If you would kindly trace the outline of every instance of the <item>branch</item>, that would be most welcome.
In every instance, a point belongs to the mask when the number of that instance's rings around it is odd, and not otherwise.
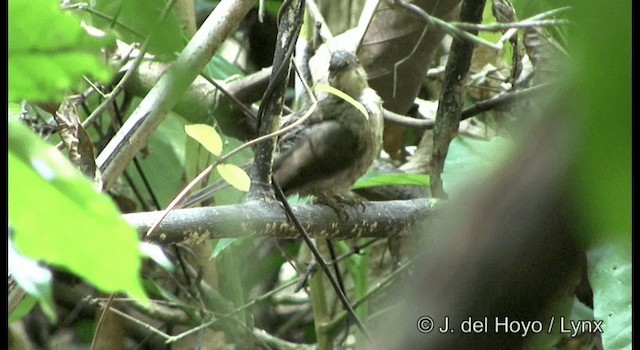
[[[226,91],[222,91],[202,77],[197,78],[174,107],[174,111],[187,117],[191,120],[204,120],[213,114],[225,135],[244,140],[252,139],[256,133],[256,123],[255,116],[248,116],[240,111],[239,108],[234,108],[234,102],[230,100],[230,96],[245,104],[252,103],[260,98],[267,85],[272,68],[266,68],[260,71],[239,79],[227,82],[216,81]],[[468,119],[485,111],[511,104],[521,99],[529,97],[548,87],[545,83],[538,86],[506,92],[491,99],[478,102],[462,111],[461,120]],[[140,97],[145,96],[168,67],[165,63],[149,61],[142,63],[139,69],[132,75],[131,83],[127,85],[127,92]],[[385,121],[393,122],[404,126],[427,130],[433,129],[435,122],[430,119],[418,119],[409,117],[383,109]],[[212,113],[211,110],[225,110],[229,113]],[[217,98],[221,92],[225,95],[222,99]]]
[[[173,110],[190,120],[203,121],[213,115],[224,134],[242,140],[247,140],[256,136],[256,123],[255,116],[249,116],[243,113],[244,108],[237,106],[237,101],[243,104],[249,104],[260,99],[267,86],[271,71],[269,67],[247,76],[229,81],[223,81],[213,80],[214,84],[201,76],[197,77],[174,106]],[[143,97],[155,86],[162,75],[169,68],[169,64],[153,61],[144,61],[134,73],[130,82],[126,87],[126,91],[134,96]],[[126,54],[126,48],[119,48],[117,55]],[[111,65],[119,68],[120,62],[115,62]],[[215,85],[219,85],[223,89],[220,89]]]
[[[449,144],[459,127],[463,103],[462,98],[463,82],[468,74],[472,55],[474,50],[473,42],[459,38],[455,38],[451,46],[451,52],[448,59],[444,80],[435,122],[433,151],[431,161],[433,172],[431,179],[431,190],[433,195],[438,198],[447,198],[443,188],[441,176],[448,151]],[[479,23],[482,19],[482,12],[485,4],[485,0],[465,0],[461,8],[460,17],[461,21],[472,23]]]
[[[299,238],[299,234],[295,227],[288,220],[280,203],[268,203],[261,201],[248,201],[239,205],[178,209],[169,213],[162,223],[147,239],[162,244],[168,244],[184,242],[195,244],[207,239],[248,237]],[[397,235],[409,235],[418,223],[430,217],[434,210],[434,206],[424,199],[377,202],[368,202],[364,204],[364,211],[360,213],[360,207],[346,207],[348,216],[347,220],[341,220],[333,209],[320,205],[293,205],[293,212],[307,230],[311,238],[336,239],[346,239],[366,237],[389,237]],[[162,212],[161,211],[126,214],[123,217],[141,233],[145,233]]]
[[[304,1],[297,0],[284,2],[278,16],[278,32],[276,48],[274,55],[271,79],[262,99],[257,117],[258,127],[258,136],[263,136],[276,131],[279,124],[279,119],[282,115],[285,90],[288,82],[291,64],[296,42],[300,32],[304,10]],[[254,198],[273,199],[273,192],[271,188],[271,171],[272,157],[275,147],[275,138],[271,138],[257,145],[254,151],[254,164],[251,175],[251,187],[247,198]]]
[[[219,46],[232,30],[236,28],[242,18],[252,7],[255,1],[247,0],[240,1],[221,1],[198,31],[190,41],[174,63],[160,79],[159,81],[140,103],[138,107],[97,158],[97,163],[100,167],[103,175],[104,188],[108,189],[123,171],[139,150],[143,148],[157,127],[209,61]]]
[[[504,107],[527,98],[534,96],[549,88],[551,84],[545,83],[528,88],[515,90],[506,92],[487,100],[480,101],[469,107],[462,110],[460,117],[461,121],[475,116],[483,112],[491,110],[500,107]],[[429,119],[421,119],[413,118],[392,112],[385,109],[383,112],[385,120],[399,124],[404,126],[428,130],[433,129],[436,121]]]
[[[553,19],[551,20],[545,20],[531,21],[527,20],[518,22],[502,23],[496,23],[484,25],[471,23],[450,22],[448,23],[462,30],[469,31],[475,31],[498,32],[513,28],[532,28],[565,25],[572,23],[567,20],[561,19]]]

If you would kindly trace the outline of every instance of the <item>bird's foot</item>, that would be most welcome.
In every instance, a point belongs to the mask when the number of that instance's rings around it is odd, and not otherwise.
[[[317,195],[316,196],[316,203],[328,206],[335,211],[340,220],[348,220],[349,216],[346,207],[349,206],[353,207],[357,206],[361,208],[363,213],[365,209],[364,201],[358,198],[354,197],[347,197],[347,196],[335,193],[322,193]]]

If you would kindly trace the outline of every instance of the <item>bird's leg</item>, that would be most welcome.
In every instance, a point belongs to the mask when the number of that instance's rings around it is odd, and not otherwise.
[[[316,203],[328,206],[335,211],[340,220],[348,220],[349,216],[346,210],[346,206],[359,206],[362,210],[363,213],[365,209],[364,201],[360,198],[348,196],[333,192],[322,192],[315,195],[316,197]]]

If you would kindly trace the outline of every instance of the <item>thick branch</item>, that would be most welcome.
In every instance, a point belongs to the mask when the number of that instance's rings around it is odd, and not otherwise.
[[[260,107],[258,114],[258,136],[263,136],[276,131],[280,123],[280,118],[283,108],[284,95],[289,76],[291,61],[297,40],[302,24],[302,17],[304,10],[304,1],[294,0],[283,3],[278,20],[279,28],[276,47],[274,55],[272,76]],[[261,142],[256,146],[254,154],[254,164],[251,175],[252,183],[249,195],[250,198],[273,198],[271,187],[271,173],[272,155],[275,148],[275,138]]]
[[[155,231],[146,239],[150,241],[165,244],[184,242],[196,243],[208,239],[227,237],[242,237],[251,236],[281,238],[299,238],[299,233],[287,219],[283,207],[278,203],[269,203],[262,201],[248,201],[243,204],[237,205],[181,209],[172,211]],[[335,211],[328,207],[317,205],[301,205],[293,206],[293,211],[312,238],[346,239],[364,237],[389,237],[397,235],[408,235],[419,221],[429,218],[434,210],[433,206],[425,199],[381,202],[368,202],[364,204],[364,213],[359,206],[346,208],[348,216],[346,220],[339,219]],[[162,212],[144,212],[123,215],[125,219],[142,233],[146,232]]]
[[[446,197],[442,184],[441,176],[449,145],[458,130],[463,106],[462,96],[463,88],[463,83],[468,73],[475,44],[467,40],[457,38],[453,40],[446,68],[442,91],[436,116],[436,123],[434,129],[434,140],[431,164],[433,171],[431,182],[431,190],[433,195],[438,198]],[[463,2],[460,14],[460,20],[464,22],[477,23],[482,20],[482,12],[485,4],[485,0],[467,0]]]
[[[203,122],[213,115],[225,135],[234,137],[243,140],[253,139],[256,134],[256,123],[255,116],[248,116],[226,95],[228,94],[241,103],[248,105],[260,99],[267,86],[271,72],[270,67],[242,78],[230,81],[215,81],[218,85],[225,89],[226,93],[221,91],[211,83],[201,76],[197,77],[173,108],[173,110],[193,122]],[[163,62],[147,61],[141,64],[138,70],[134,73],[130,82],[126,87],[126,91],[134,96],[143,97],[155,86],[161,76],[169,66]]]

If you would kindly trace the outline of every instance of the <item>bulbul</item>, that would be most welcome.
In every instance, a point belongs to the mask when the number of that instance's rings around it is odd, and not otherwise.
[[[328,82],[331,86],[347,94],[362,104],[368,112],[366,116],[352,104],[333,94],[329,94],[318,102],[315,110],[305,123],[278,139],[273,166],[273,176],[286,194],[314,195],[318,197],[335,196],[341,197],[369,168],[379,153],[382,145],[383,124],[382,101],[373,89],[369,88],[365,71],[354,54],[347,51],[335,51],[330,58]],[[283,126],[290,125],[304,113],[298,113],[283,121]]]

